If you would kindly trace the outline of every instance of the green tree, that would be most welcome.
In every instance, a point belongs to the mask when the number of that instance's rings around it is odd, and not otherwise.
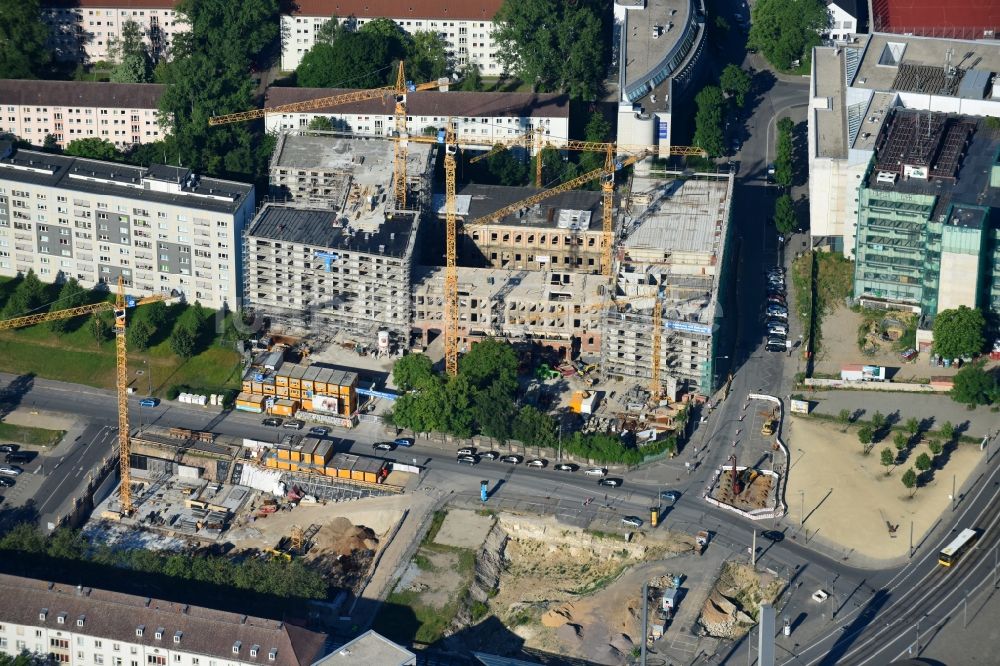
[[[527,177],[527,170],[524,164],[517,159],[510,150],[503,148],[486,159],[489,173],[502,185],[509,186],[525,185]]]
[[[512,396],[517,387],[517,375],[518,359],[511,344],[492,338],[488,338],[473,345],[469,351],[460,359],[459,374],[467,379],[476,390],[485,390],[491,387],[497,387],[502,394]]]
[[[981,352],[985,344],[984,330],[986,323],[982,312],[963,305],[956,309],[945,310],[938,313],[934,320],[933,327],[933,352],[946,359],[965,358],[976,356]]]
[[[399,427],[406,428],[419,432],[442,431],[447,426],[445,385],[437,375],[417,392],[405,393],[396,400],[390,418],[393,423]]]
[[[494,18],[493,40],[497,48],[497,57],[506,72],[514,73],[520,79],[531,84],[535,90],[562,90],[575,99],[594,99],[601,87],[607,68],[609,50],[601,18],[604,14],[604,7],[595,0],[583,0],[571,3],[554,0],[506,0]]]
[[[43,142],[42,149],[44,152],[53,153],[60,153],[62,149],[58,142],[58,138],[53,134],[46,134]]]
[[[331,44],[341,36],[349,31],[346,24],[348,21],[340,21],[335,15],[329,20],[324,22],[316,32],[314,43],[322,43]]]
[[[925,453],[921,453],[916,459],[914,463],[916,467],[919,471],[924,472],[928,471],[932,466],[932,462],[929,456]]]
[[[513,428],[513,437],[526,445],[552,449],[557,443],[556,425],[551,417],[530,405],[521,408],[514,419]]]
[[[166,325],[168,317],[168,306],[162,301],[157,301],[143,306],[137,311],[141,316],[141,318],[148,322],[154,331],[161,329]]]
[[[76,278],[71,278],[65,282],[61,288],[57,299],[52,305],[50,311],[64,310],[81,306],[87,302],[88,291],[80,285]],[[62,333],[67,330],[70,319],[58,319],[48,322],[49,329],[55,333]]]
[[[406,72],[409,78],[418,83],[428,82],[447,76],[448,70],[447,45],[436,31],[417,31],[409,40],[406,57]]]
[[[474,399],[473,410],[474,418],[482,433],[497,440],[502,444],[511,438],[513,430],[513,422],[516,411],[513,400],[495,385],[486,390],[477,392]]]
[[[462,80],[459,82],[458,89],[462,91],[481,91],[483,88],[481,69],[477,64],[473,63],[466,66],[462,74]]]
[[[857,435],[859,441],[862,445],[864,454],[866,455],[870,453],[873,442],[873,435],[874,435],[872,427],[866,424],[859,429]]]
[[[408,391],[429,386],[435,379],[432,360],[424,354],[409,354],[396,361],[393,367],[393,383],[399,391]]]
[[[912,417],[906,421],[905,427],[906,431],[911,437],[916,435],[920,429],[920,423],[918,419]]]
[[[348,32],[343,34],[332,43],[317,43],[304,55],[296,72],[296,82],[301,87],[337,87],[374,88],[387,84],[386,72],[390,71],[394,56],[391,41],[377,33]]]
[[[50,60],[50,52],[46,45],[49,32],[47,26],[43,23],[39,0],[0,0],[0,77],[10,79],[21,79],[40,78]]]
[[[751,89],[751,78],[745,71],[735,64],[729,64],[723,70],[719,80],[720,87],[724,93],[731,95],[734,100],[737,107],[744,107],[747,95]]]
[[[611,124],[599,110],[594,110],[590,116],[584,130],[584,140],[588,142],[610,142],[613,129]],[[604,167],[605,161],[605,153],[588,151],[580,153],[579,158],[580,173],[587,173]],[[588,185],[592,187],[599,187],[598,181],[593,181]]]
[[[880,458],[880,462],[886,469],[885,473],[888,476],[890,472],[889,468],[894,464],[895,460],[895,456],[891,450],[886,448],[881,451]]]
[[[333,131],[334,129],[333,124],[328,116],[316,116],[309,121],[308,126],[308,130],[325,131]]]
[[[132,20],[127,20],[121,25],[121,39],[109,39],[108,50],[109,58],[119,64],[111,71],[110,80],[114,82],[129,83],[146,83],[152,81],[153,69],[153,61],[145,42],[142,30],[138,23]]]
[[[901,478],[901,481],[904,486],[911,491],[910,496],[912,497],[915,491],[917,480],[917,476],[913,469],[909,468],[904,473]]]
[[[777,134],[776,147],[775,170],[774,178],[775,182],[784,187],[791,187],[793,180],[793,152],[792,133],[794,129],[794,124],[788,117],[782,117],[777,124]]]
[[[908,439],[906,435],[902,432],[896,432],[893,438],[893,442],[896,449],[901,452],[907,447],[908,443]]]
[[[150,340],[155,331],[149,322],[144,319],[138,319],[130,324],[126,331],[127,340],[129,347],[139,351],[144,351],[148,348]]]
[[[943,447],[941,443],[937,439],[933,439],[928,442],[928,447],[931,452],[934,456],[938,456],[943,452]]]
[[[851,414],[850,410],[846,409],[841,409],[838,414],[838,420],[844,427],[841,432],[846,432],[846,429],[851,420]]]
[[[748,39],[748,46],[759,49],[774,66],[783,70],[791,69],[793,60],[805,60],[809,58],[813,47],[821,43],[820,35],[829,24],[830,18],[826,5],[820,0],[759,0],[752,7],[752,21]]]
[[[67,155],[98,160],[113,161],[120,161],[123,157],[114,144],[106,140],[93,137],[88,138],[76,139],[68,143],[63,153]]]
[[[442,429],[458,437],[465,438],[471,437],[473,433],[473,414],[472,405],[474,394],[474,388],[468,378],[460,374],[460,375],[448,378],[445,385],[444,395],[445,401],[444,422]]]
[[[952,440],[955,434],[955,426],[949,421],[947,421],[941,426],[940,431],[941,435],[948,441]]]
[[[776,230],[781,234],[786,236],[793,232],[798,226],[794,210],[794,205],[791,196],[787,194],[783,194],[776,199],[775,203],[774,222]]]
[[[13,292],[5,304],[2,313],[2,319],[10,319],[31,314],[42,306],[45,298],[46,289],[44,284],[39,280],[32,268],[19,281]]]
[[[875,430],[879,430],[885,425],[886,421],[886,416],[879,411],[876,411],[872,417],[871,422],[872,425]]]
[[[195,337],[187,327],[178,326],[172,333],[169,339],[169,344],[173,353],[182,359],[187,359],[194,355],[195,341]]]
[[[110,338],[111,332],[111,323],[109,320],[109,313],[92,313],[89,322],[89,329],[96,342],[98,347],[104,342]]]
[[[702,148],[712,157],[720,157],[724,152],[723,121],[725,101],[723,97],[721,89],[715,86],[706,86],[694,97],[697,108],[695,120],[694,144]]]
[[[953,400],[960,403],[971,405],[988,405],[1000,400],[1000,387],[995,372],[990,372],[985,369],[985,361],[965,365],[954,377],[954,383],[950,394]]]

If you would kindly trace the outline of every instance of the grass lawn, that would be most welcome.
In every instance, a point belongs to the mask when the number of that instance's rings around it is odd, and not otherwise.
[[[58,443],[65,434],[65,430],[52,430],[33,427],[21,426],[0,422],[0,441],[29,445],[48,446],[53,446]]]

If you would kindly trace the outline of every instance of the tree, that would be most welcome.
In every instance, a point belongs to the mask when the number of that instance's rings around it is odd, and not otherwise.
[[[98,160],[113,161],[121,161],[122,155],[115,145],[109,141],[94,137],[89,138],[76,139],[68,143],[63,153],[67,155]]]
[[[138,311],[144,320],[148,322],[154,331],[160,329],[166,325],[168,317],[168,307],[162,300],[145,305]]]
[[[478,64],[473,63],[466,66],[463,72],[462,79],[457,88],[462,91],[481,91],[483,87],[482,81],[481,70]]]
[[[109,58],[118,63],[110,75],[110,80],[114,82],[129,83],[146,83],[152,81],[153,67],[153,61],[145,42],[142,29],[138,23],[132,20],[126,20],[121,26],[121,39],[109,39],[108,50]]]
[[[318,42],[304,55],[296,72],[296,82],[300,87],[341,87],[374,88],[387,84],[384,73],[390,69],[393,59],[388,40],[378,35],[347,32],[331,44]]]
[[[777,124],[777,134],[774,181],[784,187],[791,187],[793,180],[793,154],[792,133],[795,125],[788,117],[782,117]]]
[[[422,354],[409,354],[397,360],[393,367],[393,382],[397,389],[404,392],[416,389],[424,388],[431,384],[435,377],[433,370],[433,364],[430,358]]]
[[[333,124],[329,118],[325,116],[316,116],[309,121],[308,128],[310,130],[325,131],[333,131],[334,129]]]
[[[465,377],[476,390],[484,390],[496,386],[502,394],[512,396],[517,387],[517,376],[518,358],[512,346],[508,343],[490,337],[473,345],[467,354],[460,359],[459,375]]]
[[[924,472],[928,471],[932,466],[932,462],[929,456],[925,453],[921,453],[916,459],[914,463],[916,467],[919,471]]]
[[[599,91],[607,69],[609,46],[605,39],[606,31],[601,19],[604,14],[602,4],[594,0],[583,0],[571,3],[554,0],[506,0],[494,17],[493,41],[497,48],[497,57],[506,72],[514,73],[520,79],[531,84],[534,90],[561,90],[575,99],[594,99]]]
[[[783,194],[776,199],[775,204],[774,222],[776,230],[782,235],[788,235],[794,231],[798,227],[794,209],[794,205],[791,196],[787,194]]]
[[[524,185],[527,178],[527,170],[524,164],[517,159],[510,150],[504,148],[487,158],[487,167],[489,172],[501,185],[510,186]]]
[[[719,157],[724,153],[723,120],[723,112],[725,101],[720,88],[713,86],[706,86],[696,95],[695,100],[697,108],[695,119],[695,130],[693,142],[707,152],[710,157]]]
[[[81,306],[86,303],[88,291],[80,285],[78,281],[74,278],[70,278],[61,288],[57,299],[52,305],[50,311],[54,311],[68,309]],[[55,333],[62,333],[67,330],[69,323],[69,319],[57,319],[48,322],[49,329]]]
[[[886,421],[886,416],[879,411],[876,411],[871,420],[871,424],[875,430],[879,430],[885,425]]]
[[[985,362],[977,362],[963,367],[954,377],[954,383],[950,394],[953,400],[960,403],[971,405],[988,405],[1000,400],[1000,387],[995,372],[989,372],[985,370]]]
[[[838,414],[838,420],[844,427],[841,432],[846,432],[846,429],[851,420],[851,414],[850,410],[846,409],[841,409]]]
[[[945,310],[938,313],[933,324],[933,352],[946,359],[965,358],[977,356],[981,352],[985,344],[984,331],[986,323],[982,311],[969,308],[963,305],[956,309]]]
[[[406,57],[406,69],[408,77],[417,83],[428,82],[447,76],[448,70],[447,45],[436,31],[417,31],[409,40]]]
[[[475,390],[468,378],[460,374],[449,378],[446,382],[444,391],[445,403],[445,422],[442,429],[460,438],[467,438],[472,436],[474,423],[472,406]]]
[[[94,312],[90,318],[89,328],[99,348],[101,343],[109,339],[111,331],[111,325],[108,319],[108,313],[98,313]]]
[[[880,461],[882,465],[886,468],[886,475],[888,476],[890,472],[889,469],[895,462],[895,456],[891,450],[886,448],[881,451],[880,457]]]
[[[736,64],[730,64],[725,67],[722,73],[719,81],[721,90],[734,98],[735,104],[739,107],[743,107],[746,101],[746,95],[750,92],[751,86],[751,79],[749,75]]]
[[[904,473],[901,478],[901,482],[907,489],[911,490],[910,496],[912,497],[914,493],[917,481],[917,476],[913,469],[909,468]]]
[[[813,47],[821,44],[821,35],[831,19],[826,6],[821,0],[759,0],[752,7],[752,20],[748,41],[748,46],[759,49],[772,64],[779,69],[786,70],[791,68],[793,60],[805,60],[809,58]]]
[[[917,418],[910,417],[912,418],[908,419],[905,425],[906,432],[910,434],[911,437],[916,435],[920,429],[920,423]]]
[[[341,36],[349,31],[347,24],[350,21],[345,21],[341,22],[336,16],[332,16],[331,19],[322,24],[316,32],[314,43],[322,43],[331,44]]]
[[[868,425],[864,425],[859,429],[857,434],[859,442],[863,445],[863,453],[866,455],[870,453],[873,440],[873,431],[872,427]]]
[[[33,269],[29,269],[28,273],[21,278],[5,305],[2,312],[2,319],[10,319],[31,314],[43,305],[46,290],[45,286],[38,278]]]
[[[46,134],[43,142],[42,149],[44,152],[53,153],[60,153],[62,149],[59,144],[58,139],[54,134]]]
[[[928,447],[931,452],[935,457],[940,455],[943,451],[943,447],[941,443],[937,439],[933,439],[928,442]]]
[[[179,326],[173,332],[169,339],[169,344],[172,352],[182,359],[189,359],[194,353],[195,337],[187,327]]]
[[[556,444],[556,425],[552,418],[532,406],[523,406],[518,412],[513,423],[513,437],[528,446],[533,446],[545,448],[553,448]]]
[[[126,330],[126,334],[128,345],[138,351],[144,351],[148,348],[150,339],[155,331],[149,322],[143,318],[132,322]]]
[[[954,437],[955,431],[955,426],[949,421],[947,421],[940,427],[940,432],[943,438],[944,437],[946,441],[950,441]]]
[[[514,403],[510,396],[504,393],[495,385],[484,391],[477,392],[474,399],[473,412],[474,418],[480,429],[484,434],[497,440],[501,443],[505,443],[512,436],[513,428],[513,422],[516,411]]]
[[[47,26],[42,22],[40,4],[38,0],[0,0],[0,77],[10,79],[19,79],[40,78],[50,60],[50,52],[46,46],[49,33]]]
[[[599,110],[594,110],[590,116],[584,130],[584,140],[588,142],[596,142],[601,143],[610,141],[613,129],[611,124]],[[601,152],[586,151],[579,154],[579,165],[581,173],[587,173],[603,167],[605,162],[605,154]],[[589,185],[593,187],[598,187],[598,181],[592,181]]]
[[[906,449],[908,443],[908,439],[904,433],[900,432],[896,432],[894,436],[893,441],[895,447],[897,451],[901,452]]]

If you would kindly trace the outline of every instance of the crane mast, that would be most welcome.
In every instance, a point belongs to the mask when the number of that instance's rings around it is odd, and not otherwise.
[[[453,124],[449,118],[445,140],[445,156],[444,161],[446,180],[445,207],[446,217],[445,309],[444,313],[445,323],[445,368],[448,375],[455,376],[458,372],[458,287],[456,257],[457,222],[456,203],[456,163],[455,156],[457,149]]]

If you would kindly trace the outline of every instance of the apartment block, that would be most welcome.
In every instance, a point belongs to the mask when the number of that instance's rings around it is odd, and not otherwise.
[[[721,372],[718,364],[734,333],[735,322],[723,315],[735,289],[733,284],[732,213],[733,174],[700,174],[695,178],[676,180],[678,174],[656,173],[634,177],[622,222],[620,256],[613,286],[613,307],[605,310],[602,322],[602,370],[626,378],[651,378],[654,355],[654,308],[661,307],[660,374],[670,396],[682,389],[710,396],[719,385]]]
[[[50,29],[49,48],[57,60],[91,63],[109,59],[109,44],[121,38],[123,27],[129,21],[138,23],[155,58],[169,57],[170,45],[175,34],[187,31],[188,27],[180,18],[175,8],[179,0],[42,0],[41,5],[42,19]]]
[[[894,108],[983,116],[1000,116],[1000,85],[996,84],[1000,66],[1000,44],[992,40],[970,41],[878,33],[857,36],[857,42],[829,47],[817,47],[813,52],[807,127],[809,166],[810,231],[814,245],[843,253],[847,258],[853,258],[859,211],[859,189],[875,155],[875,139]]]
[[[326,635],[283,622],[185,604],[97,589],[0,574],[0,652],[13,657],[25,651],[48,658],[50,662],[76,666],[308,666],[323,656]]]
[[[95,138],[106,140],[123,150],[138,144],[155,142],[164,138],[166,131],[160,124],[157,113],[160,98],[167,86],[156,84],[134,84],[95,82],[33,80],[0,80],[0,130],[14,135],[35,145],[42,145],[47,135],[53,135],[61,148],[76,139]]]
[[[929,323],[939,311],[964,306],[1000,312],[1000,171],[1000,141],[981,118],[895,109],[883,125],[875,144],[875,158],[860,187],[857,235],[854,298],[867,307],[908,309],[926,317],[921,328],[929,328]]]
[[[17,149],[8,142],[0,142],[0,275],[13,276],[32,269],[45,281],[74,277],[85,286],[115,283],[120,275],[131,292],[141,295],[168,293],[214,308],[235,308],[242,291],[240,277],[241,248],[239,242],[245,224],[252,218],[255,202],[253,185],[198,176],[186,168],[156,165],[146,168]]]
[[[502,0],[486,0],[479,2],[436,3],[429,0],[411,0],[405,3],[394,0],[299,0],[293,13],[282,17],[282,44],[281,69],[287,71],[296,69],[305,53],[314,45],[317,33],[322,25],[334,17],[354,31],[376,18],[386,18],[396,22],[403,31],[411,34],[424,31],[435,31],[444,41],[450,61],[459,69],[468,64],[476,64],[486,76],[498,76],[504,72],[496,57],[496,49],[492,37],[494,16],[502,4]]]
[[[461,349],[466,350],[475,342],[491,336],[516,341],[529,341],[567,353],[571,351],[594,357],[600,354],[602,310],[608,307],[608,290],[609,278],[572,272],[477,268],[458,268],[459,294],[459,341]],[[444,268],[420,267],[413,279],[413,335],[425,345],[443,333],[444,289]]]
[[[421,91],[407,94],[408,128],[412,135],[444,127],[449,119],[454,123],[459,144],[464,139],[491,143],[515,138],[530,130],[541,129],[548,140],[555,144],[569,139],[569,99],[559,94]],[[394,101],[389,97],[322,108],[305,113],[271,114],[265,117],[265,128],[270,132],[305,129],[313,118],[322,117],[330,119],[337,130],[361,135],[384,136],[394,129]],[[324,98],[352,92],[346,89],[330,89],[271,87],[266,91],[265,108],[303,101]]]
[[[459,239],[459,263],[464,266],[488,267],[510,270],[582,272],[596,274],[601,272],[602,227],[603,206],[601,193],[594,191],[569,191],[552,196],[530,207],[518,208],[498,220],[480,221],[541,191],[535,188],[480,185],[464,185],[456,194],[456,211],[462,223]],[[444,194],[436,194],[434,202],[438,217],[437,234],[443,246],[444,228]]]
[[[849,41],[857,34],[866,32],[867,14],[867,2],[863,0],[825,0],[830,18],[829,29],[823,36],[834,41]]]

